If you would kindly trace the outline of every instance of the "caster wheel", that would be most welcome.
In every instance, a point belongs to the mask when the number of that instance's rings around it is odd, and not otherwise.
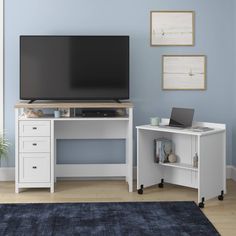
[[[163,183],[159,183],[158,186],[159,188],[163,188],[164,186],[164,184]]]
[[[221,195],[218,196],[218,200],[223,201],[224,199],[224,191],[221,191]]]
[[[204,203],[200,202],[202,203],[199,203],[199,208],[204,208]]]
[[[141,194],[139,195],[143,194],[143,189],[138,189],[138,194]]]

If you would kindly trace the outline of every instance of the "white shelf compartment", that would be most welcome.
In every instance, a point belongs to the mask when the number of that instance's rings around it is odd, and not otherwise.
[[[59,118],[55,118],[51,116],[46,117],[32,118],[19,117],[19,120],[29,121],[40,120],[46,120],[63,121],[69,121],[67,120],[74,121],[84,121],[82,120],[89,121],[93,121],[91,120],[98,121],[128,121],[129,119],[129,117],[97,117],[91,117],[87,118],[79,117],[74,117],[62,118],[64,117]]]
[[[157,163],[158,165],[163,166],[176,168],[189,170],[198,172],[198,168],[192,167],[192,165],[184,163]]]

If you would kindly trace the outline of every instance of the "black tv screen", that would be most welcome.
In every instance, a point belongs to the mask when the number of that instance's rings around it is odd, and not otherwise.
[[[24,100],[66,100],[95,99],[99,100],[116,99],[129,99],[129,36],[20,36],[20,98]]]

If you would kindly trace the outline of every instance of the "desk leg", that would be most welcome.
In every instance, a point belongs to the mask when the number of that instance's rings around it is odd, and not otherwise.
[[[50,182],[51,182],[50,186],[51,184],[50,191],[52,193],[54,193],[54,187],[55,173],[54,168],[55,170],[55,152],[54,154],[55,148],[55,144],[54,140],[55,142],[54,135],[54,122],[55,121],[51,120],[51,177]]]
[[[129,183],[129,163],[128,165],[129,161],[129,146],[128,148],[129,144],[129,140],[127,136],[126,141],[126,145],[125,143],[126,147],[125,145],[126,150],[126,154],[125,152],[126,158],[125,156],[126,160],[126,163],[127,167],[125,179],[126,183],[130,184]]]
[[[54,183],[58,182],[57,181],[56,169],[57,163],[57,140],[55,136],[54,138]]]
[[[19,116],[19,109],[16,108],[15,111],[15,193],[19,193],[20,192],[19,189],[18,185],[19,181],[19,149],[18,144],[19,130],[19,126],[18,122]]]
[[[127,170],[126,181],[128,181],[129,188],[129,192],[133,192],[133,109],[131,108],[129,108],[129,120],[127,130],[126,147],[126,158]]]
[[[16,187],[15,185],[15,193],[18,193],[16,194],[20,193],[20,191],[16,183],[15,182]]]
[[[54,193],[54,184],[55,183],[51,184],[50,191],[50,193]]]

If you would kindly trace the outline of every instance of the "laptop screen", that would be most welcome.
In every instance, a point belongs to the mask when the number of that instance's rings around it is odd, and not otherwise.
[[[184,127],[182,128],[191,127],[192,125],[193,117],[194,113],[194,109],[180,108],[172,108],[171,116],[169,124],[169,126],[178,127]]]

